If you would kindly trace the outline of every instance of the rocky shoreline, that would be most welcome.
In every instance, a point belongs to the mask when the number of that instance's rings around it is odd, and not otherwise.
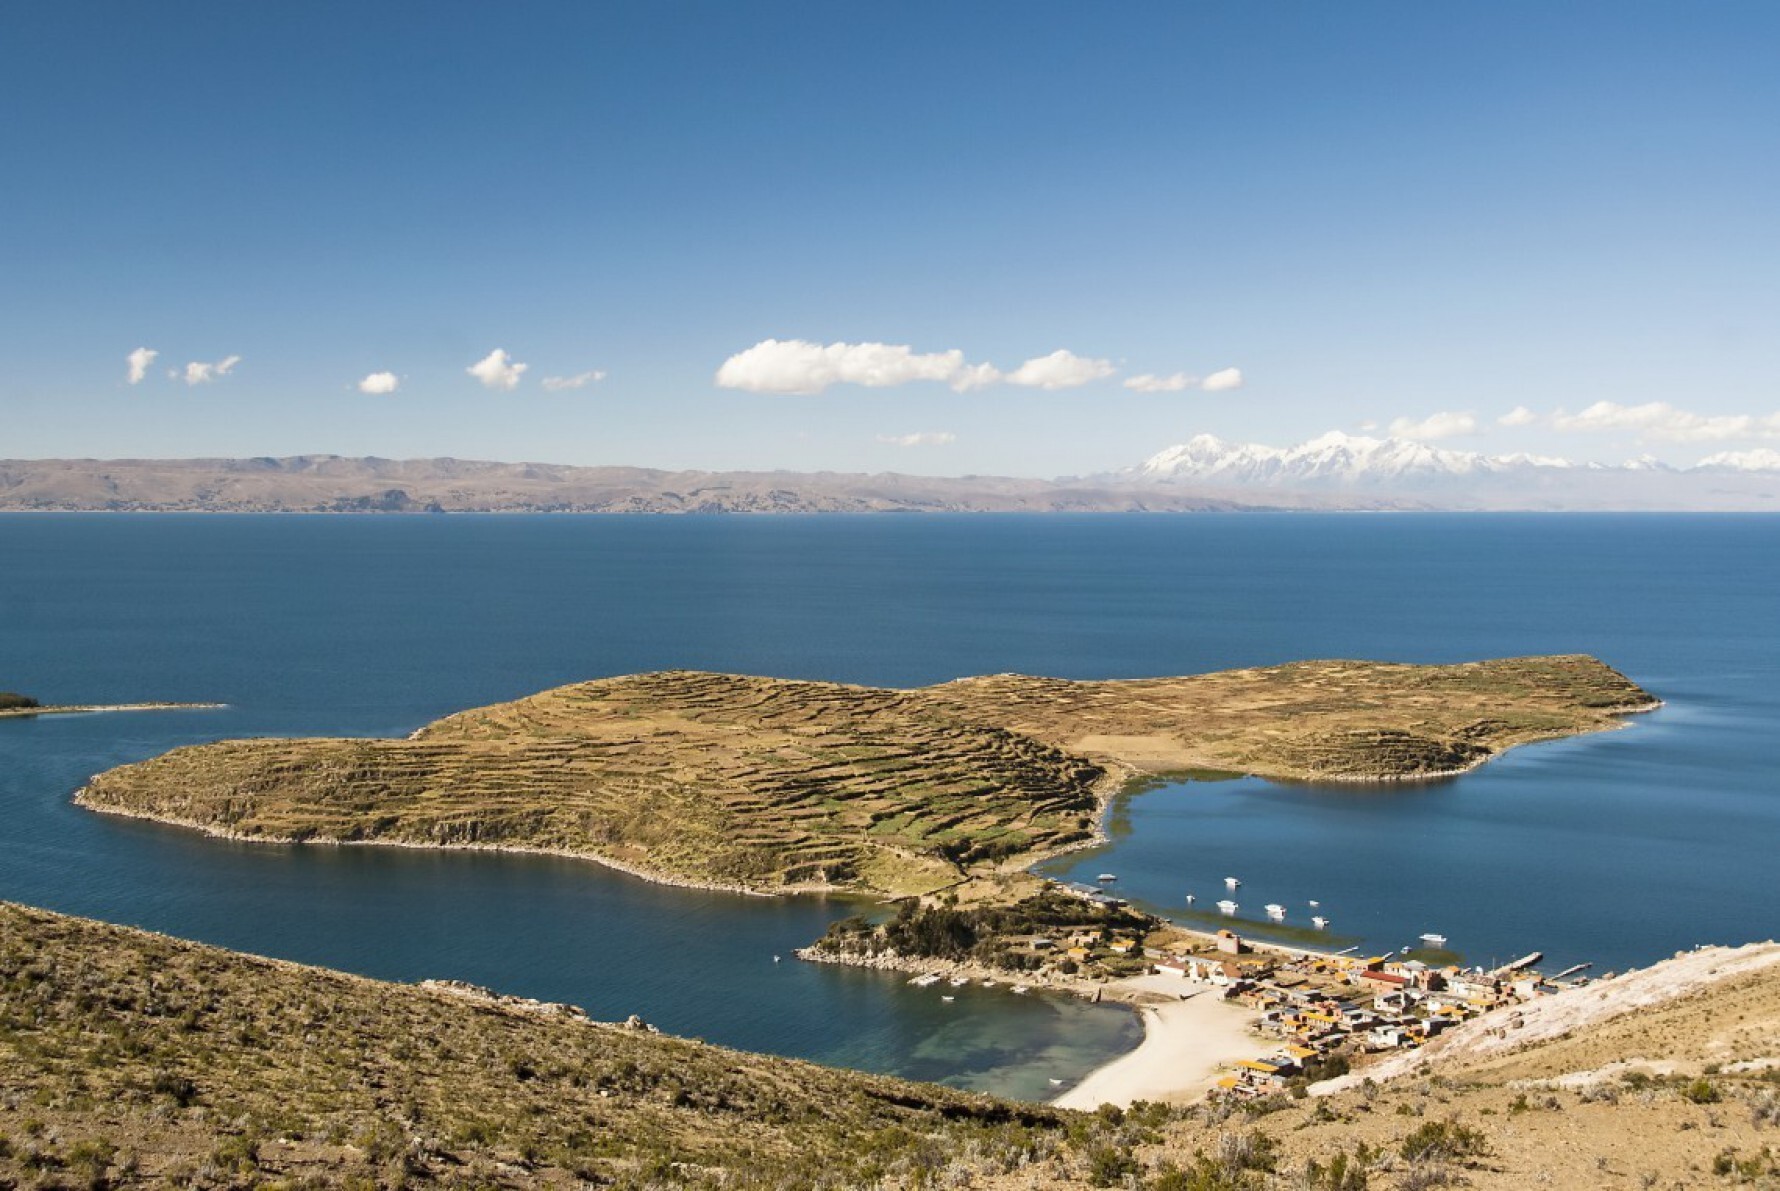
[[[1095,1003],[1107,999],[1136,1003],[1132,998],[1122,995],[1115,984],[1028,972],[1013,972],[976,963],[932,957],[904,956],[889,951],[869,954],[832,952],[812,945],[794,950],[795,957],[807,962],[848,966],[872,970],[938,976],[942,979],[962,978],[976,984],[991,981],[998,986],[1024,985],[1030,990],[1070,994]]]
[[[72,797],[74,804],[96,813],[162,824],[200,832],[208,837],[244,843],[293,847],[316,846],[397,848],[429,851],[489,852],[551,857],[589,862],[650,883],[685,889],[766,899],[789,894],[831,894],[848,892],[836,886],[797,886],[778,891],[765,891],[735,884],[703,881],[665,874],[594,853],[516,845],[473,843],[429,843],[377,838],[352,840],[315,836],[302,839],[250,834],[195,820],[97,803],[87,797],[87,787],[80,787]]]

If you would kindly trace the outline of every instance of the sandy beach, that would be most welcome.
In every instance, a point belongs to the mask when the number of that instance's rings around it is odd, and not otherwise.
[[[1138,1100],[1177,1102],[1196,1100],[1212,1087],[1229,1064],[1263,1053],[1266,1044],[1250,1030],[1259,1015],[1222,999],[1222,989],[1188,982],[1171,975],[1152,975],[1123,981],[1108,993],[1123,999],[1156,999],[1138,1007],[1146,1034],[1137,1049],[1090,1073],[1082,1082],[1052,1101],[1064,1108],[1093,1109],[1106,1102],[1124,1107]]]

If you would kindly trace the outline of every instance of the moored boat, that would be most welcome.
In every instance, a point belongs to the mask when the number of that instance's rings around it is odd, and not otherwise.
[[[1436,933],[1424,933],[1419,936],[1420,941],[1433,947],[1444,947],[1448,940],[1446,936]]]
[[[1235,901],[1227,900],[1220,900],[1217,904],[1217,908],[1225,914],[1234,914],[1239,907]]]

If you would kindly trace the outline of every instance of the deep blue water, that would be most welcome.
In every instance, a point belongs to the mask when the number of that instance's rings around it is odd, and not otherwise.
[[[1771,750],[1780,713],[1780,518],[1717,516],[1359,516],[639,518],[0,515],[0,685],[52,701],[221,700],[228,710],[0,721],[0,897],[384,977],[450,976],[579,1004],[604,1017],[637,1012],[670,1030],[750,1048],[1036,1096],[1136,1040],[1122,1011],[966,989],[953,1005],[880,975],[773,960],[852,907],[819,900],[772,902],[658,888],[577,862],[533,858],[235,845],[78,811],[66,798],[91,772],[184,743],[241,735],[404,734],[441,714],[588,677],[679,666],[905,686],[1003,670],[1088,678],[1174,674],[1322,656],[1437,662],[1547,652],[1594,652],[1669,702],[1625,731],[1526,748],[1450,784],[1382,790],[1280,787],[1250,780],[1169,788],[1129,800],[1112,849],[1073,861],[1079,871],[1115,870],[1128,894],[1176,914],[1188,889],[1214,901],[1224,873],[1242,875],[1244,911],[1320,898],[1344,941],[1393,946],[1431,928],[1477,959],[1533,948],[1621,967],[1697,942],[1773,936],[1780,796]]]

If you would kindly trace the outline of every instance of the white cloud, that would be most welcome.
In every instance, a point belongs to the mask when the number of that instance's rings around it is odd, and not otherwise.
[[[1722,452],[1707,456],[1699,460],[1696,466],[1702,468],[1724,468],[1747,471],[1780,471],[1780,452],[1770,448],[1757,448],[1753,450]]]
[[[177,372],[170,374],[176,377],[182,377],[186,384],[192,386],[209,383],[228,375],[241,360],[240,355],[231,355],[215,362],[205,362],[193,361],[186,364],[182,374]]]
[[[1117,370],[1109,360],[1077,356],[1064,348],[1045,356],[1029,359],[1005,377],[1006,383],[1049,390],[1074,388],[1111,375]]]
[[[930,446],[940,446],[952,444],[957,438],[952,432],[919,432],[901,435],[880,435],[876,437],[879,443],[901,447]]]
[[[1394,419],[1388,426],[1388,435],[1398,438],[1423,441],[1473,434],[1477,431],[1477,419],[1469,412],[1438,412],[1420,420],[1401,417]]]
[[[1632,406],[1600,400],[1573,416],[1560,411],[1551,420],[1557,429],[1577,432],[1630,431],[1642,439],[1682,442],[1698,442],[1758,438],[1780,438],[1780,413],[1765,415],[1703,415],[1678,409],[1666,402],[1653,402]]]
[[[1206,377],[1201,384],[1201,388],[1208,392],[1216,392],[1234,390],[1243,387],[1245,382],[1241,370],[1235,366],[1214,372]]]
[[[541,381],[541,386],[547,391],[555,392],[580,389],[602,381],[608,374],[602,370],[591,370],[569,376],[554,376],[544,377]]]
[[[966,365],[961,350],[918,354],[909,346],[875,342],[818,344],[798,339],[784,340],[766,339],[724,361],[714,376],[719,387],[774,394],[817,395],[835,384],[854,384],[869,387],[890,387],[917,381],[943,381],[966,387],[979,387],[994,370],[985,365]]]
[[[475,364],[465,370],[487,388],[510,390],[516,388],[529,365],[514,362],[504,349],[497,348]]]
[[[1505,427],[1520,427],[1532,424],[1538,420],[1538,415],[1525,405],[1517,405],[1515,408],[1497,419],[1498,424]]]
[[[950,386],[957,392],[968,392],[987,387],[1002,381],[1003,375],[1000,370],[988,363],[965,365],[950,379]]]
[[[400,380],[393,372],[380,371],[366,375],[357,385],[359,391],[366,394],[381,395],[393,393],[399,388]]]
[[[138,384],[146,377],[147,371],[159,354],[157,350],[139,346],[127,355],[128,371],[127,382],[132,385]]]
[[[1150,374],[1142,374],[1128,378],[1123,383],[1125,388],[1139,392],[1152,393],[1184,391],[1199,383],[1197,378],[1183,372],[1179,372],[1166,376]]]

